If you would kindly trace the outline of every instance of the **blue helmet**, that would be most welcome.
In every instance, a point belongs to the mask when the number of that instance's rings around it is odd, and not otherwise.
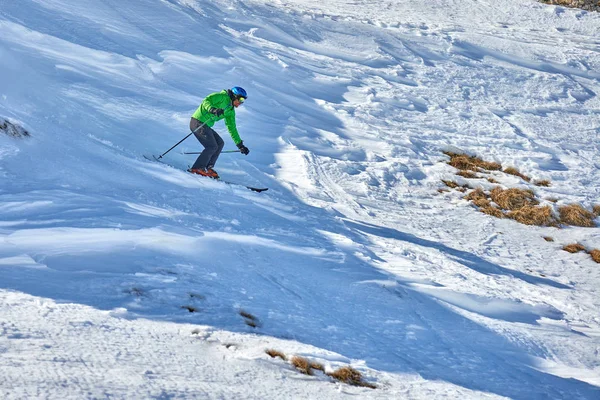
[[[247,94],[247,93],[242,87],[236,86],[231,89],[232,93],[238,98],[242,98],[246,99],[248,97]]]

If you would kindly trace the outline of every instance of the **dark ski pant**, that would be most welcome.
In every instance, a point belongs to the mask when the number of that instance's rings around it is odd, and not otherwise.
[[[198,127],[202,125],[202,123],[194,118],[191,118],[190,125],[190,130],[192,131],[196,130],[193,134],[204,147],[204,149],[199,156],[191,168],[196,169],[211,168],[215,165],[224,145],[223,139],[211,128],[205,125],[198,129]]]

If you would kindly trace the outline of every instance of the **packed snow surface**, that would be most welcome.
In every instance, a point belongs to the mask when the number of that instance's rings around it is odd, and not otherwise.
[[[30,137],[0,133],[0,395],[1,399],[46,398],[226,398],[237,399],[356,398],[599,399],[600,391],[600,266],[585,252],[570,254],[561,247],[577,242],[589,249],[600,249],[600,228],[529,226],[479,213],[458,191],[441,191],[445,179],[490,188],[490,181],[457,177],[443,151],[463,152],[516,168],[534,180],[550,180],[551,186],[542,188],[500,171],[493,176],[504,187],[528,188],[552,208],[576,202],[589,209],[600,201],[600,14],[524,0],[356,1],[343,0],[0,0],[0,120],[24,129]],[[237,85],[245,87],[250,97],[237,111],[238,129],[251,154],[222,153],[216,168],[225,180],[270,189],[261,193],[185,173],[201,146],[193,136],[163,157],[164,163],[147,161],[143,154],[161,154],[188,134],[189,117],[207,94]],[[295,355],[323,365],[326,374],[346,365],[357,369],[375,389],[339,383],[320,371],[304,376],[288,360]],[[225,138],[225,150],[236,150],[222,122],[214,127]],[[288,361],[266,355],[267,348],[283,352]]]

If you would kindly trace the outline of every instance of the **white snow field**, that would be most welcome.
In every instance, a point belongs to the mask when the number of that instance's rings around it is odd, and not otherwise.
[[[466,183],[447,162],[444,150],[460,151],[513,167],[536,180],[551,180],[551,187],[538,187],[515,176],[495,173],[500,186],[532,189],[544,203],[555,207],[576,202],[589,209],[600,202],[600,14],[542,4],[532,0],[327,0],[0,0],[0,121],[22,126],[31,137],[15,137],[0,132],[0,399],[191,399],[600,399],[600,266],[586,253],[569,254],[561,247],[573,243],[600,250],[600,228],[530,226],[480,213],[459,191],[438,192],[443,179]],[[166,164],[146,161],[143,154],[162,154],[188,133],[189,117],[207,94],[238,85],[248,90],[249,98],[237,111],[238,129],[251,154],[222,154],[216,168],[225,180],[270,188],[261,194],[184,172],[202,146],[192,136],[164,157]],[[322,364],[327,374],[343,366],[355,367],[375,389],[342,383],[317,370],[312,376],[299,373],[288,359],[297,355]],[[229,150],[236,150],[222,122],[216,124]],[[286,353],[288,361],[266,355],[267,348]],[[494,185],[481,179],[471,181],[487,189]]]

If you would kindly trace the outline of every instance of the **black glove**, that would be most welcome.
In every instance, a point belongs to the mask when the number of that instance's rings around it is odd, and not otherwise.
[[[236,145],[242,154],[247,155],[248,155],[249,151],[249,150],[243,143],[243,141]]]
[[[223,115],[224,114],[224,110],[223,109],[211,107],[209,110],[209,113],[213,114],[218,117]]]

